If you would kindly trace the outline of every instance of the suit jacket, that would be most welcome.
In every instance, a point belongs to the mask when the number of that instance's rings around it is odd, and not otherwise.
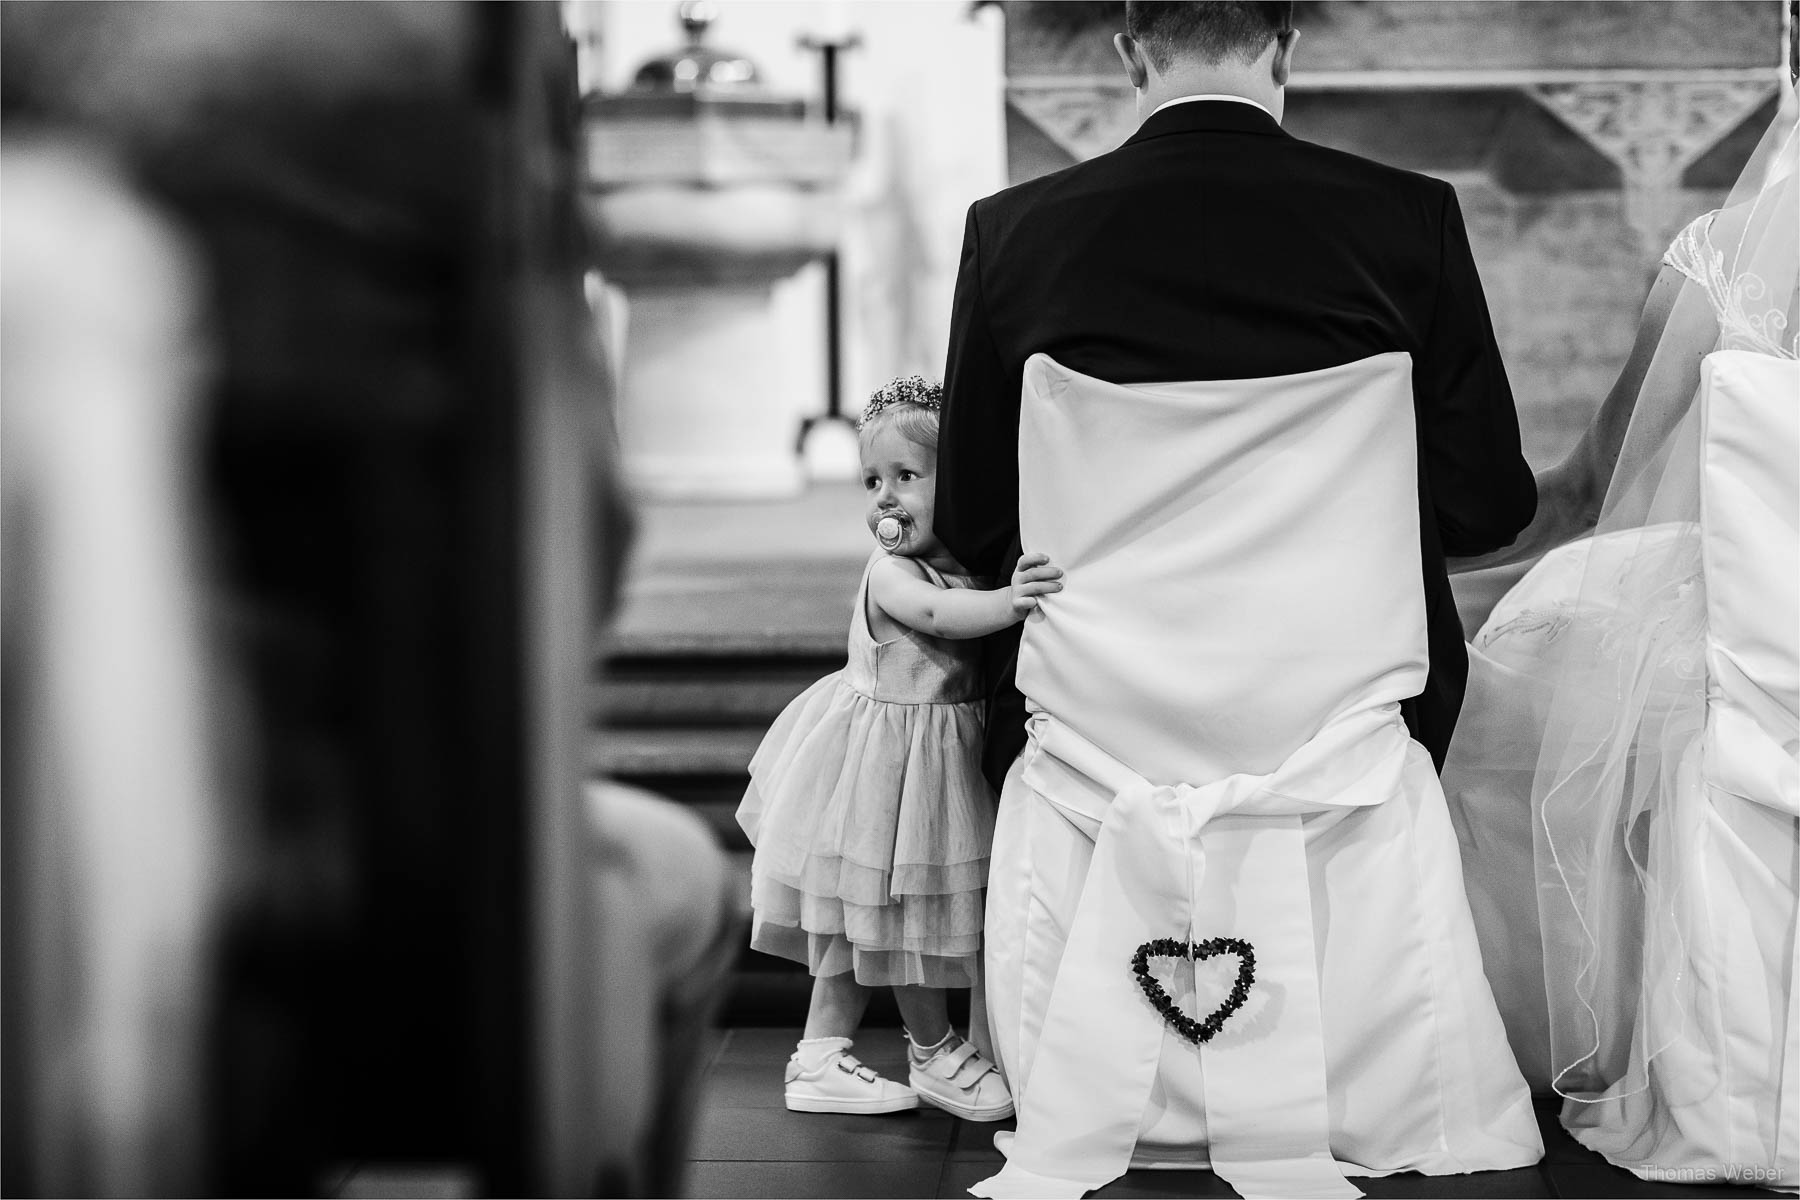
[[[1517,416],[1454,191],[1449,184],[1293,138],[1263,109],[1240,102],[1207,100],[1180,103],[1153,114],[1125,144],[1109,153],[977,201],[969,210],[953,312],[938,467],[935,533],[966,567],[980,574],[1009,575],[1018,554],[1018,424],[1024,362],[1038,351],[1081,373],[1117,383],[1253,378],[1309,372],[1396,350],[1413,356],[1422,560],[1431,664],[1425,691],[1402,707],[1409,728],[1441,767],[1467,681],[1466,651],[1443,560],[1507,546],[1531,519],[1537,500],[1532,474],[1520,451]],[[997,789],[1024,742],[1024,704],[1012,681],[1019,626],[984,645],[989,697],[985,771]]]

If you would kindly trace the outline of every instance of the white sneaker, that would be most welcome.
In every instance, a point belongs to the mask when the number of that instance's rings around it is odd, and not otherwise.
[[[789,1059],[786,1070],[785,1106],[791,1112],[877,1114],[915,1109],[920,1098],[913,1089],[886,1079],[862,1064],[847,1052],[852,1043],[849,1038],[829,1039],[842,1044],[830,1052],[821,1064],[809,1071],[802,1065],[798,1051]]]
[[[998,1121],[1013,1115],[1014,1107],[1011,1095],[995,1064],[986,1058],[969,1042],[952,1034],[922,1063],[909,1051],[909,1082],[922,1100],[970,1121]]]

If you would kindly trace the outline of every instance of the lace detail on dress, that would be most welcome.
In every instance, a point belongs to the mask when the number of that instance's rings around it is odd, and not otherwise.
[[[1736,349],[1754,351],[1791,359],[1797,357],[1796,344],[1800,331],[1788,333],[1789,315],[1776,305],[1767,282],[1753,271],[1727,277],[1724,253],[1713,246],[1708,237],[1717,209],[1694,220],[1677,235],[1662,259],[1705,290],[1720,326],[1719,349]]]
[[[1509,619],[1485,629],[1474,639],[1477,648],[1489,652],[1500,641],[1529,641],[1545,647],[1568,638],[1575,644],[1566,653],[1580,663],[1649,664],[1648,673],[1639,678],[1631,667],[1613,679],[1620,699],[1650,679],[1674,680],[1695,681],[1705,678],[1706,597],[1698,526],[1670,524],[1658,536],[1606,535],[1618,544],[1634,548],[1609,567],[1591,565],[1588,592],[1580,598],[1564,596],[1544,604],[1525,607]]]
[[[1480,632],[1476,640],[1477,647],[1484,650],[1507,638],[1537,638],[1545,644],[1555,643],[1576,619],[1578,608],[1573,600],[1563,599],[1542,608],[1526,608],[1510,619]]]

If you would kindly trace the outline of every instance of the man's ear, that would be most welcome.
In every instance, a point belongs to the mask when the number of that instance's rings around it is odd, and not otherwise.
[[[1276,49],[1271,65],[1271,75],[1273,83],[1279,87],[1285,86],[1291,74],[1294,49],[1301,32],[1296,29],[1290,29],[1278,37]]]
[[[1113,44],[1120,58],[1131,86],[1137,90],[1141,90],[1147,85],[1148,73],[1142,49],[1130,35],[1118,32],[1113,39]]]

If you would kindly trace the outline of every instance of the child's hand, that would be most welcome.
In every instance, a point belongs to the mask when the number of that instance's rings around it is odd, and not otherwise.
[[[939,638],[962,639],[985,636],[1020,623],[1038,606],[1042,595],[1062,590],[1062,569],[1050,565],[1044,554],[1022,556],[1008,586],[989,588],[941,587],[926,577],[924,568],[912,559],[891,555],[880,556],[869,569],[868,598],[874,608],[899,625]]]
[[[1013,574],[1009,590],[1011,605],[1017,619],[1022,619],[1039,605],[1039,596],[1060,591],[1064,587],[1060,581],[1063,571],[1049,563],[1048,555],[1032,552],[1021,557]]]

